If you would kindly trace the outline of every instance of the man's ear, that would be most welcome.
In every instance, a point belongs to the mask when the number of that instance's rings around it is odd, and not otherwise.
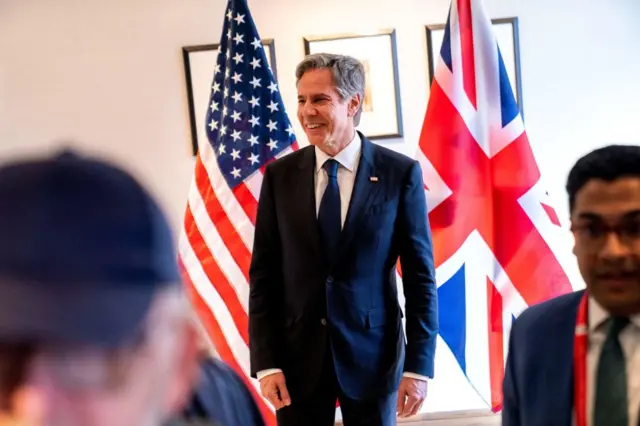
[[[351,98],[348,105],[348,112],[350,117],[354,117],[359,111],[361,107],[362,102],[362,98],[360,94],[358,93]]]
[[[570,223],[569,223],[572,236],[573,239],[572,252],[576,257],[577,255],[577,247],[576,234],[574,230],[574,227],[572,219],[570,219]]]
[[[177,350],[175,361],[174,377],[171,383],[171,388],[166,401],[166,413],[171,416],[177,415],[187,406],[196,386],[200,376],[200,363],[203,357],[201,338],[200,334],[195,324],[191,321],[186,320],[181,331],[180,338],[175,344],[181,345]]]

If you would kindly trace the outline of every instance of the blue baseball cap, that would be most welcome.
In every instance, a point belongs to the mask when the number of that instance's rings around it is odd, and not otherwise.
[[[19,161],[0,167],[0,342],[20,341],[83,344],[111,347],[125,343],[138,332],[157,291],[165,286],[180,285],[180,276],[171,229],[159,206],[141,184],[127,172],[107,162],[81,156],[70,150],[53,157]]]

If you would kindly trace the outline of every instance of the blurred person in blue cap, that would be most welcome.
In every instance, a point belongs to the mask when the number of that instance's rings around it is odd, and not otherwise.
[[[159,207],[148,192],[128,173],[109,163],[66,152],[53,158],[40,158],[11,163],[0,168],[0,414],[0,423],[57,426],[158,426],[182,411],[190,398],[199,370],[199,338],[181,282],[171,230]]]

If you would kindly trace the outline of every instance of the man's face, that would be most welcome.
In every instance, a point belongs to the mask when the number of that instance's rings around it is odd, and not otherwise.
[[[614,315],[628,315],[640,312],[640,178],[623,178],[610,182],[595,179],[588,182],[577,193],[571,219],[575,242],[574,250],[582,276],[591,295],[607,310]]]
[[[298,83],[298,118],[311,144],[319,147],[330,155],[334,155],[350,142],[354,133],[353,118],[358,109],[360,102],[360,95],[347,100],[343,100],[334,85],[331,69],[316,69],[308,71],[303,75]]]
[[[182,408],[191,392],[197,372],[197,356],[198,350],[196,329],[184,318],[177,317],[164,310],[166,316],[153,314],[155,326],[150,328],[143,342],[133,347],[111,352],[101,349],[66,347],[58,349],[52,348],[36,355],[25,387],[36,390],[42,402],[43,426],[159,426]],[[155,309],[156,314],[164,309]]]

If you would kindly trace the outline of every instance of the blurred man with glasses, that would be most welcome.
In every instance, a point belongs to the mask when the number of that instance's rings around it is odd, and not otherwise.
[[[504,382],[504,399],[502,422],[504,426],[552,425],[565,426],[635,426],[639,425],[640,397],[640,146],[613,146],[598,149],[582,157],[570,171],[567,183],[572,231],[575,238],[574,253],[587,289],[552,299],[524,311],[513,325]]]

